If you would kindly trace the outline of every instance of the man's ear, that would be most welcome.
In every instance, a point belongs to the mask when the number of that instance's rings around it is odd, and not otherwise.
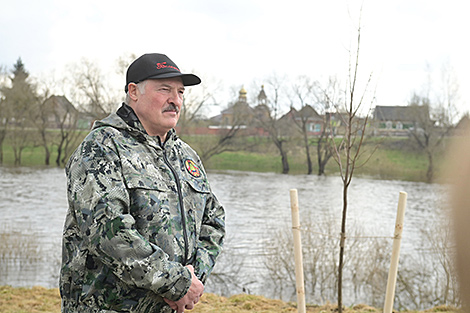
[[[138,88],[136,84],[134,83],[129,83],[128,86],[128,93],[130,98],[134,101],[136,101],[138,97]]]

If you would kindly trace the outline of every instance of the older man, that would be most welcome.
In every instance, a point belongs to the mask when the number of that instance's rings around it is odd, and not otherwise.
[[[117,112],[96,123],[91,131],[71,157],[66,167],[69,205],[63,233],[63,257],[60,278],[60,288],[63,312],[170,312],[175,309],[178,313],[193,308],[203,293],[205,281],[212,270],[221,249],[225,233],[224,210],[211,190],[204,168],[196,152],[176,136],[174,130],[180,114],[185,86],[197,85],[201,80],[195,75],[181,73],[177,66],[166,55],[153,53],[141,56],[129,66],[126,79],[126,101]]]

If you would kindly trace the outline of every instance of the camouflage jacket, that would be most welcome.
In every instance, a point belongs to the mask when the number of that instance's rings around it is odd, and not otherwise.
[[[222,246],[225,233],[224,210],[212,192],[201,162],[195,151],[177,137],[172,129],[168,134],[165,143],[160,143],[159,137],[148,136],[130,107],[123,105],[116,113],[96,122],[92,130],[70,158],[66,168],[69,207],[64,225],[60,285],[63,312],[172,312],[162,297],[176,301],[183,297],[191,285],[191,273],[184,265],[192,264],[199,279],[204,283],[211,271]]]

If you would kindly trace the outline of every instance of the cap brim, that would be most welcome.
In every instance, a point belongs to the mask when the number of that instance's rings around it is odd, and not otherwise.
[[[159,75],[153,76],[146,78],[147,79],[159,79],[177,77],[181,77],[183,82],[184,87],[185,86],[190,86],[197,85],[201,83],[201,79],[197,76],[193,74],[173,73],[167,73]]]

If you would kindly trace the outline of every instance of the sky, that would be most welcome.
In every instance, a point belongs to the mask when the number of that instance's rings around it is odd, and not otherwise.
[[[470,111],[470,48],[464,32],[470,28],[468,0],[404,0],[330,0],[326,1],[306,0],[175,0],[171,1],[71,0],[0,0],[0,64],[10,70],[20,56],[31,76],[41,77],[64,72],[67,64],[78,63],[82,57],[97,63],[104,72],[115,74],[116,60],[121,56],[154,52],[166,53],[183,71],[196,73],[208,84],[214,82],[221,98],[232,96],[229,92],[244,86],[251,95],[259,92],[252,87],[255,80],[260,84],[273,75],[288,77],[285,82],[286,87],[299,76],[304,75],[316,80],[325,80],[331,76],[347,79],[350,50],[355,48],[357,29],[360,19],[361,31],[359,74],[364,80],[372,73],[377,105],[406,105],[413,92],[420,92],[430,85],[428,78],[431,72],[433,90],[442,90],[441,68],[445,66],[451,70],[459,87],[458,107],[460,112]],[[116,79],[113,87],[122,91],[125,80]]]

